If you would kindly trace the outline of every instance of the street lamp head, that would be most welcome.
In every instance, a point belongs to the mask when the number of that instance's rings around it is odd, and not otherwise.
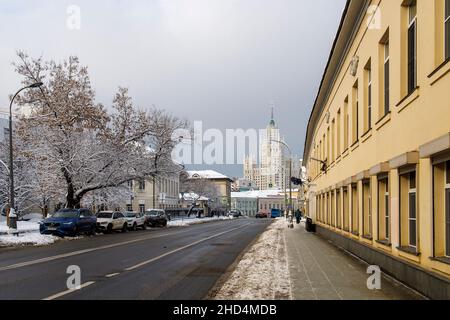
[[[43,83],[42,82],[39,82],[32,84],[28,87],[31,88],[37,88],[43,86]]]

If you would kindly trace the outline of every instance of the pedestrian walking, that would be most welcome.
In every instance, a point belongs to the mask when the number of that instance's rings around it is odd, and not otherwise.
[[[301,218],[301,214],[300,210],[297,209],[295,213],[296,223],[299,224],[300,224]]]

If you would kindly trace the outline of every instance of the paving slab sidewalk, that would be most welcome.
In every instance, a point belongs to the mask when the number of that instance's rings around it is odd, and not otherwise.
[[[420,295],[396,281],[384,275],[381,281],[381,290],[368,290],[367,285],[367,280],[370,275],[366,273],[368,265],[364,262],[338,248],[326,240],[315,234],[307,233],[304,227],[304,222],[292,229],[286,229],[285,236],[287,248],[287,256],[291,282],[292,298],[296,300],[409,300],[424,299]]]

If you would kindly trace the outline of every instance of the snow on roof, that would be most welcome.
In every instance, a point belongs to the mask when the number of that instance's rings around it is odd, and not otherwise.
[[[212,170],[204,170],[200,171],[187,171],[189,178],[194,178],[213,179],[228,179],[232,180],[230,178],[216,171]]]
[[[231,194],[231,198],[273,198],[284,197],[284,193],[280,190],[259,190],[257,191],[237,192],[232,192]]]

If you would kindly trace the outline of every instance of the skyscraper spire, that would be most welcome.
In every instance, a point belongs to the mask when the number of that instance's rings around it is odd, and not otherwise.
[[[271,106],[271,115],[270,126],[275,127],[274,112],[274,103],[272,103]]]

